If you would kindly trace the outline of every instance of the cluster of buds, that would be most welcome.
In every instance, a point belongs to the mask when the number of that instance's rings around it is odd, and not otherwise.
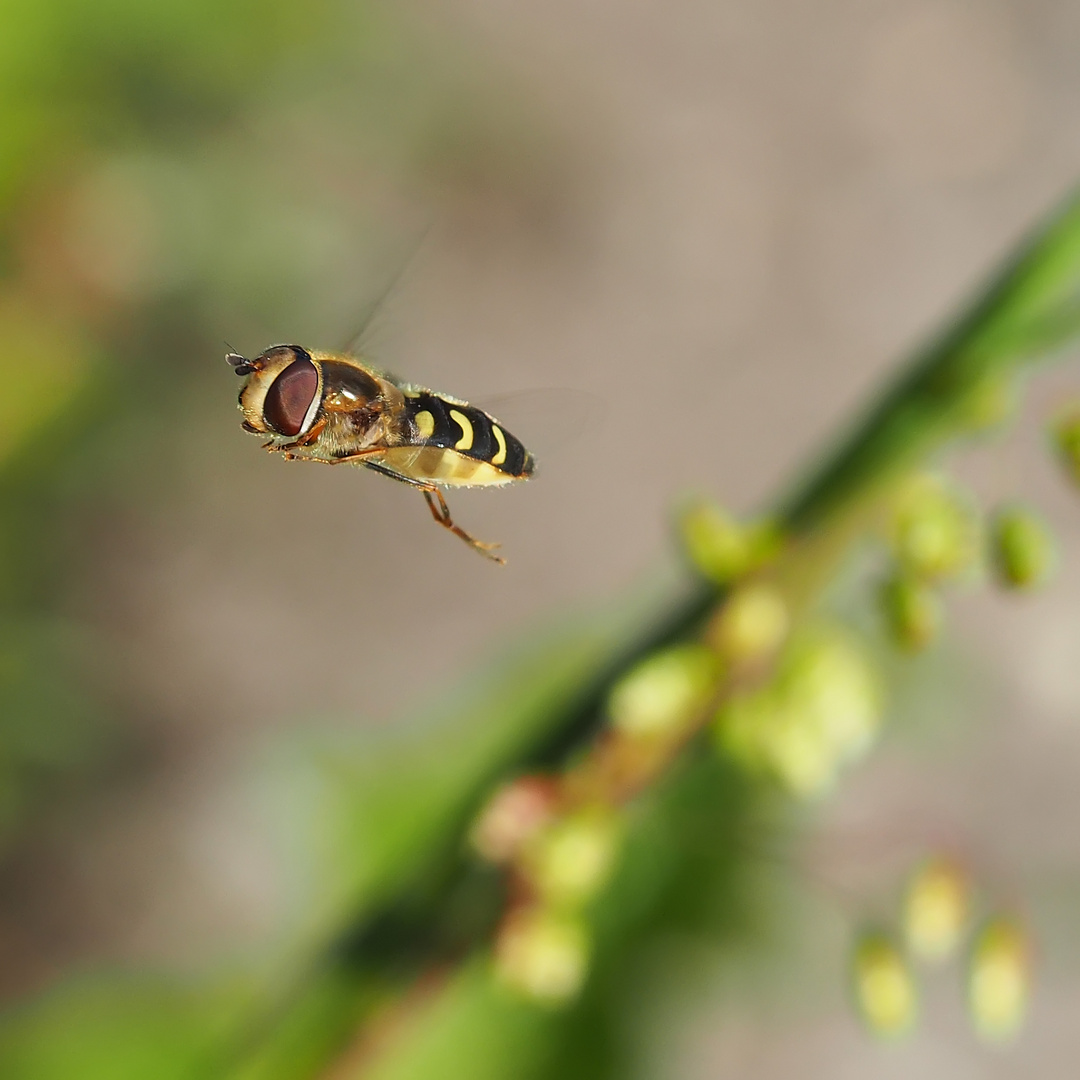
[[[702,645],[686,644],[665,649],[641,661],[615,684],[607,700],[608,727],[586,761],[559,778],[523,776],[497,790],[474,823],[470,836],[475,851],[487,861],[506,867],[511,877],[512,904],[495,941],[495,970],[501,982],[531,1000],[551,1006],[566,1002],[578,993],[588,972],[590,952],[589,908],[612,876],[620,846],[623,822],[617,807],[624,792],[634,790],[671,748],[693,731],[715,694],[723,667],[714,650]]]
[[[936,475],[920,474],[910,479],[900,490],[893,506],[890,535],[895,567],[880,591],[881,606],[892,638],[904,651],[915,652],[922,650],[937,636],[941,622],[941,604],[938,590],[944,581],[956,578],[976,566],[980,548],[979,520],[972,503],[953,486]]]
[[[919,475],[904,486],[895,505],[891,533],[895,568],[881,587],[880,600],[892,638],[904,651],[919,652],[937,636],[943,615],[939,591],[942,583],[977,567],[980,554],[980,523],[973,502],[939,477]],[[1056,554],[1053,538],[1043,519],[1029,508],[1014,503],[997,509],[986,530],[988,563],[998,583],[1009,590],[1031,589],[1045,582],[1055,568]],[[1080,416],[1059,432],[1063,457],[1076,463],[1069,468],[1080,479]]]
[[[589,968],[590,934],[585,914],[588,903],[601,891],[613,868],[618,848],[620,824],[615,811],[599,807],[566,807],[559,784],[551,778],[530,776],[517,779],[497,790],[476,820],[470,834],[473,847],[487,861],[506,867],[512,876],[513,903],[496,936],[494,964],[499,981],[523,996],[545,1005],[559,1005],[578,995]]]
[[[872,744],[882,721],[883,697],[878,676],[856,638],[836,626],[823,624],[804,628],[789,641],[780,656],[774,676],[765,687],[733,695],[719,710],[714,731],[720,749],[748,767],[770,774],[796,795],[819,795],[830,788],[841,769],[861,757]]]
[[[976,1033],[987,1042],[1002,1043],[1017,1035],[1025,1018],[1031,983],[1030,942],[1021,924],[1012,917],[995,916],[972,935],[974,906],[970,878],[955,861],[940,856],[927,860],[912,875],[904,898],[901,936],[876,930],[862,933],[855,944],[852,968],[853,994],[859,1012],[868,1029],[878,1037],[892,1039],[909,1032],[917,1020],[919,993],[915,965],[938,966],[959,956],[967,943],[966,975],[968,1012]]]

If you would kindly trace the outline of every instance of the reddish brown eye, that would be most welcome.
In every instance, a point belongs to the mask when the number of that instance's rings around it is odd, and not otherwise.
[[[299,434],[318,388],[318,373],[312,362],[304,357],[296,360],[283,371],[270,386],[266,394],[263,411],[266,424],[279,434],[293,436]]]

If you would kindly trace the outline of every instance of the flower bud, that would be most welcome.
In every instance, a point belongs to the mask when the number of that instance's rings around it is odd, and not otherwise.
[[[744,526],[715,503],[701,499],[689,505],[681,515],[680,529],[685,550],[694,566],[705,576],[720,584],[724,584],[743,574],[750,564],[751,549],[749,536]]]
[[[710,630],[710,640],[724,657],[734,663],[749,662],[767,658],[782,644],[789,630],[790,618],[785,600],[779,589],[766,582],[754,582],[737,587],[719,610]]]
[[[1036,586],[1046,580],[1052,571],[1056,555],[1052,536],[1044,522],[1035,514],[1023,507],[1013,507],[1000,511],[995,518],[992,531],[992,546],[993,562],[999,579],[1004,586],[1020,589]]]
[[[557,792],[555,782],[548,777],[527,776],[518,778],[498,788],[476,819],[470,832],[470,841],[474,849],[484,858],[493,863],[509,862],[524,845],[542,829],[553,817]]]
[[[996,373],[979,378],[967,391],[959,403],[959,421],[977,432],[998,426],[1017,413],[1019,400],[1015,376],[1001,373]]]
[[[890,635],[898,646],[908,652],[918,652],[925,648],[938,634],[942,619],[941,601],[934,588],[917,578],[905,573],[898,573],[883,584],[880,594],[880,601]]]
[[[946,858],[938,857],[927,861],[911,879],[905,899],[903,922],[909,950],[918,958],[928,962],[940,962],[954,954],[966,929],[970,913],[970,888],[967,876],[957,864]]]
[[[1030,994],[1031,972],[1030,947],[1026,934],[1017,922],[1008,918],[997,918],[988,923],[978,935],[972,953],[968,976],[968,999],[971,1018],[978,1034],[988,1042],[1008,1042],[1019,1033],[1025,1018]]]
[[[804,797],[811,797],[824,793],[834,784],[840,763],[834,749],[823,731],[788,701],[778,702],[779,708],[774,712],[768,729],[762,732],[763,750],[768,764],[775,777],[793,794]]]
[[[579,812],[554,824],[538,835],[524,853],[523,868],[538,893],[550,904],[564,908],[578,906],[592,898],[606,882],[614,865],[618,844],[619,822],[614,812],[598,809],[592,809]]]
[[[953,487],[940,478],[930,475],[919,475],[905,485],[898,498],[893,521],[893,544],[898,562],[914,576],[928,580],[936,580],[954,576],[974,564],[978,551],[978,521],[973,509]]]
[[[699,500],[689,504],[680,516],[680,530],[685,551],[693,564],[703,575],[720,585],[727,584],[758,566],[776,551],[779,541],[775,524],[767,521],[748,523],[740,522],[711,500]]]
[[[702,645],[684,645],[665,650],[641,662],[617,683],[610,695],[608,709],[613,726],[626,735],[641,737],[676,733],[689,723],[706,702],[715,685],[719,671],[718,660],[712,651]]]
[[[1060,461],[1072,480],[1080,485],[1080,403],[1074,403],[1062,413],[1054,424],[1051,433],[1053,443]]]
[[[523,996],[545,1005],[562,1005],[576,996],[584,982],[588,970],[590,947],[587,929],[581,921],[538,908],[525,908],[511,914],[499,931],[495,945],[495,970],[500,981]]]
[[[889,938],[879,933],[870,933],[863,936],[856,946],[853,967],[854,996],[861,1016],[872,1033],[883,1038],[897,1038],[910,1030],[917,1016],[918,994],[913,975],[901,952]]]

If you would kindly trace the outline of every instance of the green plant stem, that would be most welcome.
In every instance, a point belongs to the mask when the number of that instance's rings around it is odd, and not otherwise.
[[[1074,195],[1020,250],[951,327],[922,351],[847,437],[779,505],[774,515],[788,546],[802,549],[791,565],[815,580],[800,583],[805,590],[819,585],[872,517],[877,496],[887,491],[891,481],[953,439],[977,428],[979,395],[1006,385],[1031,362],[1063,348],[1080,332],[1080,196]],[[605,722],[604,705],[612,684],[630,667],[659,647],[695,634],[710,611],[722,600],[722,589],[698,579],[630,647],[610,661],[560,714],[552,715],[542,735],[478,780],[412,877],[356,915],[298,985],[285,1012],[328,980],[353,986],[320,1017],[324,1045],[341,1045],[364,1019],[373,986],[405,988],[423,972],[454,961],[489,939],[504,903],[502,878],[469,855],[465,838],[475,814],[499,780],[535,770],[556,770],[587,747]],[[472,921],[464,934],[453,919],[463,897],[486,916]],[[239,1076],[278,1077],[304,1074],[270,1069],[241,1070]],[[265,1046],[255,1057],[268,1061],[275,1051]],[[783,553],[776,564],[783,574]]]

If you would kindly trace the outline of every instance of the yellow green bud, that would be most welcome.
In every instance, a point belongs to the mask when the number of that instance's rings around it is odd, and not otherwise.
[[[967,391],[960,403],[960,421],[979,431],[995,427],[1016,414],[1019,398],[1015,377],[998,373],[982,377]]]
[[[680,516],[679,526],[684,548],[691,562],[704,575],[718,584],[727,584],[761,565],[777,551],[780,541],[777,526],[772,521],[741,522],[714,502],[702,499],[689,503]]]
[[[940,599],[935,589],[920,579],[901,572],[886,581],[881,588],[880,599],[887,626],[891,636],[897,645],[909,652],[921,651],[937,636],[942,620],[942,607]]]
[[[909,949],[913,955],[927,962],[940,962],[954,954],[967,927],[970,915],[970,884],[964,871],[953,860],[937,857],[926,861],[911,878],[905,899],[903,918],[904,929]]]
[[[511,914],[500,929],[495,942],[495,972],[500,981],[515,992],[540,1004],[555,1006],[568,1002],[578,994],[587,974],[590,955],[590,944],[587,929],[581,920],[539,908],[526,908]]]
[[[702,500],[690,504],[681,515],[680,529],[685,550],[694,566],[704,575],[717,583],[724,584],[741,575],[748,568],[751,558],[750,536],[742,524],[713,502]]]
[[[998,578],[1004,586],[1020,589],[1036,586],[1046,580],[1052,572],[1056,557],[1054,542],[1049,529],[1039,516],[1022,507],[1012,507],[1000,511],[994,519],[991,538],[993,559]]]
[[[615,814],[609,811],[597,809],[582,811],[555,823],[537,836],[524,852],[523,868],[536,890],[549,904],[564,908],[579,906],[593,897],[607,881],[613,868],[619,840],[619,822]]]
[[[790,620],[787,604],[780,590],[768,582],[751,582],[735,589],[720,609],[711,628],[710,639],[723,657],[734,663],[743,663],[767,658],[782,644],[788,633]]]
[[[933,475],[920,475],[911,479],[902,489],[897,500],[893,523],[893,544],[898,562],[903,568],[916,577],[933,580],[954,576],[975,564],[978,552],[978,519],[972,507],[953,486]]]
[[[609,697],[608,710],[613,726],[626,735],[644,737],[676,733],[692,722],[706,703],[716,684],[720,669],[719,661],[712,651],[704,646],[691,644],[668,649],[641,662],[617,683]]]
[[[746,767],[759,771],[775,771],[770,745],[775,731],[785,723],[784,704],[781,697],[772,686],[760,690],[735,694],[722,704],[717,714],[713,730],[717,748],[722,754],[730,756]]]
[[[918,1005],[918,992],[914,978],[906,959],[891,939],[880,933],[867,933],[856,945],[852,971],[854,996],[860,1015],[871,1032],[880,1037],[890,1039],[902,1036],[911,1029],[917,1017]]]
[[[1051,431],[1052,440],[1060,461],[1072,480],[1080,485],[1080,403],[1074,403],[1065,410],[1054,424]]]
[[[841,760],[824,732],[789,702],[778,703],[782,706],[775,710],[768,728],[761,733],[765,758],[772,772],[789,791],[798,796],[811,797],[821,794],[831,788],[835,781]]]
[[[972,953],[968,975],[968,1003],[973,1024],[981,1037],[991,1042],[1007,1042],[1017,1035],[1025,1020],[1031,987],[1031,967],[1030,944],[1024,931],[1017,921],[1007,918],[997,918],[986,925],[978,935]]]

